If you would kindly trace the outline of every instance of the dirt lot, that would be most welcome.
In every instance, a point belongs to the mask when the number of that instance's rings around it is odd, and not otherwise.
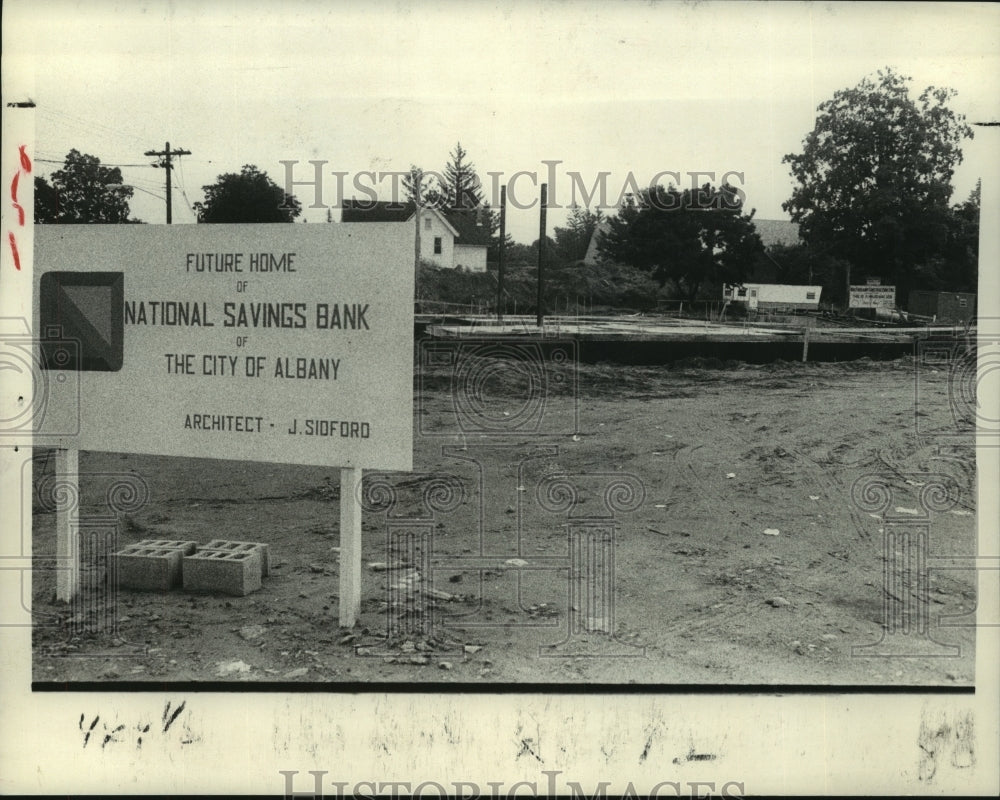
[[[929,516],[929,560],[975,553],[975,506],[972,437],[945,440],[923,432],[953,430],[946,369],[922,377],[916,410],[913,360],[890,362],[739,364],[643,368],[596,365],[549,374],[545,407],[525,406],[525,385],[500,368],[458,406],[449,374],[424,374],[416,384],[414,473],[385,476],[395,488],[395,506],[365,512],[362,618],[353,631],[338,629],[338,478],[333,469],[99,453],[81,453],[82,516],[108,514],[104,489],[115,474],[138,474],[149,487],[149,503],[122,519],[118,546],[149,538],[269,542],[272,569],[261,590],[244,597],[118,591],[116,636],[83,630],[85,619],[55,600],[52,572],[35,571],[35,681],[79,680],[548,683],[957,685],[973,681],[974,640],[972,627],[938,627],[939,618],[975,610],[975,577],[971,571],[931,569],[926,592],[894,568],[884,582],[883,530],[907,530],[916,542],[927,472],[949,476],[957,490]],[[915,626],[868,651],[852,650],[884,639],[887,600],[928,614],[935,644]],[[36,504],[35,555],[54,552],[54,514]],[[509,418],[539,425],[499,436],[459,430],[461,413],[481,413],[484,431],[495,434]],[[427,532],[431,540],[411,551],[387,548],[387,528]],[[885,520],[874,493],[852,488],[858,479],[875,472],[892,488]],[[597,569],[581,592],[570,577],[570,548]],[[594,545],[586,531],[608,532],[614,514],[614,545]],[[897,536],[892,542],[893,562],[917,555]],[[43,481],[52,466],[41,452],[36,457],[36,481]],[[86,567],[85,582],[99,585],[104,571],[99,563]],[[624,480],[634,494],[612,492],[607,506],[604,490]],[[567,504],[560,483],[574,486],[576,505]],[[369,481],[371,502],[389,496]],[[911,657],[878,657],[887,647]]]

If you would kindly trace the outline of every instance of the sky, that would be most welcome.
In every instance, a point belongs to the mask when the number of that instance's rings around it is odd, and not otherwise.
[[[34,99],[38,174],[57,169],[71,147],[122,167],[123,182],[136,188],[132,212],[147,223],[165,223],[164,175],[143,152],[171,147],[189,150],[174,169],[173,222],[194,223],[191,207],[219,175],[253,163],[284,186],[288,160],[294,181],[313,181],[312,160],[324,161],[318,204],[314,185],[295,187],[308,222],[323,222],[342,197],[392,196],[393,172],[442,169],[459,140],[484,181],[487,199],[515,175],[507,227],[515,240],[527,243],[538,237],[537,184],[549,183],[548,232],[565,221],[576,173],[586,192],[607,172],[605,204],[614,205],[631,174],[641,187],[663,172],[677,173],[681,185],[729,176],[761,219],[788,219],[781,207],[794,186],[781,157],[800,150],[820,103],[886,66],[911,77],[914,96],[929,84],[959,91],[951,106],[970,122],[1000,119],[1000,6],[987,4],[638,2],[305,2],[160,2],[58,2],[10,0],[3,5],[4,96]],[[982,172],[988,135],[966,145],[966,159],[955,174],[953,202],[965,199]],[[345,174],[340,194],[336,172]]]

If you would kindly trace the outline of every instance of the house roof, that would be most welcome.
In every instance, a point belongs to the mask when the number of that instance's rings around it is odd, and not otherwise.
[[[605,220],[597,224],[593,232],[585,255],[583,260],[586,265],[593,265],[597,263],[599,259],[598,246],[598,235],[610,233],[610,224]]]
[[[491,246],[490,228],[485,213],[481,217],[475,210],[465,211],[455,211],[445,210],[443,213],[445,217],[456,230],[463,245],[474,245]]]
[[[403,203],[397,202],[345,199],[342,204],[341,213],[341,222],[405,222],[413,218],[414,204],[410,202]]]
[[[345,199],[342,204],[341,211],[341,223],[379,222],[398,222],[403,223],[411,221],[414,215],[415,207],[412,201],[401,203],[397,201],[380,201]],[[474,241],[466,241],[459,228],[454,224],[450,217],[432,206],[428,206],[422,209],[425,213],[429,212],[437,216],[446,227],[451,231],[452,235],[463,239],[463,244],[478,244]]]
[[[753,222],[765,248],[769,248],[776,245],[785,245],[792,246],[800,243],[799,227],[796,223],[785,220],[761,219],[754,218]]]

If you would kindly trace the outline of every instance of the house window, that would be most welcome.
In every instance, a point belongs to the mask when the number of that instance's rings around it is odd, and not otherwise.
[[[815,292],[807,292],[806,297],[807,300],[815,300]]]
[[[746,288],[739,288],[738,292],[738,296],[741,297],[745,297],[747,293],[747,292]]]
[[[750,296],[753,297],[757,297],[757,290],[755,289],[751,289],[750,292]]]
[[[959,307],[964,308],[968,307],[967,306],[967,302],[966,298],[959,298],[958,301]]]
[[[432,221],[430,217],[429,216],[424,219],[424,226],[425,230],[429,230],[431,229]]]
[[[442,252],[442,237],[434,237],[434,254],[439,256]]]

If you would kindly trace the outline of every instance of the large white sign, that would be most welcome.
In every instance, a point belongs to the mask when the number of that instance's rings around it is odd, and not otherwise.
[[[412,231],[407,225],[370,223],[363,225],[314,224],[144,226],[37,226],[35,234],[35,301],[36,377],[35,418],[36,444],[68,448],[394,470],[412,469],[413,282]]]
[[[895,308],[895,286],[863,285],[850,285],[849,308],[876,308],[891,309]]]

